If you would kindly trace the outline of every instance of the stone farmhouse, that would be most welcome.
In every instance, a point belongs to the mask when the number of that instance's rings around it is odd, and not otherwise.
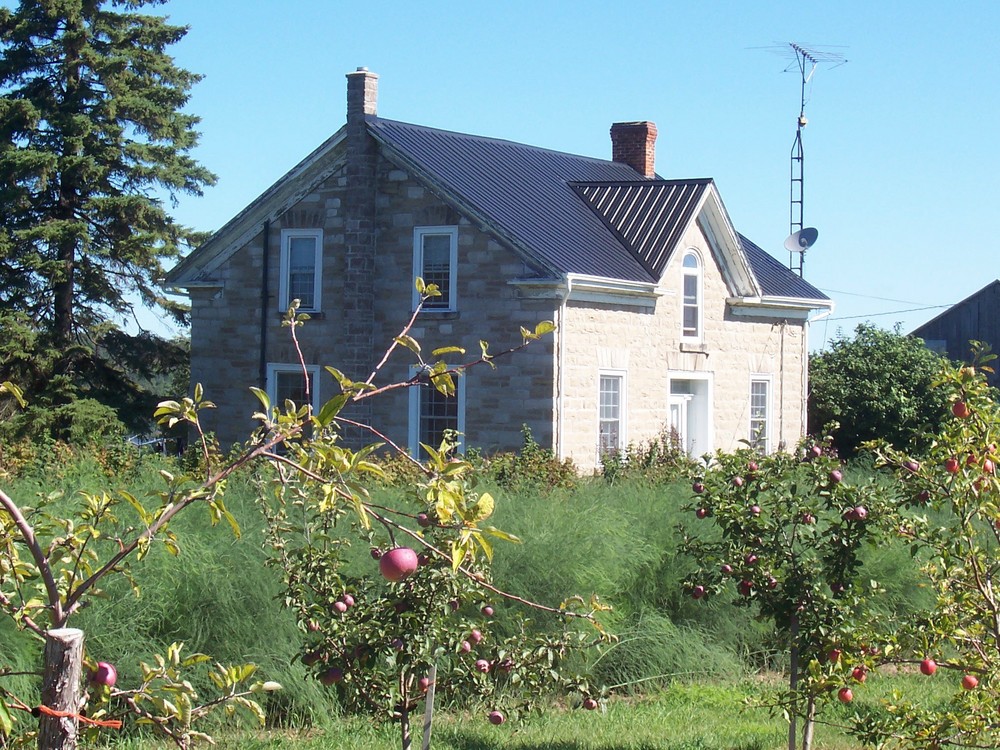
[[[589,472],[606,453],[671,432],[692,455],[737,448],[746,439],[765,452],[794,446],[805,431],[809,316],[833,309],[827,297],[735,230],[712,179],[661,179],[654,171],[655,124],[648,122],[616,123],[611,128],[612,160],[603,160],[383,119],[377,115],[378,76],[362,68],[347,75],[347,123],[170,272],[166,285],[187,290],[192,304],[192,378],[217,405],[205,422],[224,445],[247,439],[258,403],[247,387],[258,384],[275,399],[303,399],[305,378],[282,316],[293,298],[313,317],[298,333],[317,407],[340,391],[323,366],[332,365],[357,381],[367,378],[416,308],[415,276],[437,284],[443,292],[421,311],[411,334],[425,350],[458,344],[477,357],[484,338],[494,353],[521,343],[520,329],[551,319],[557,331],[491,367],[472,367],[458,380],[457,397],[446,398],[427,385],[396,390],[375,401],[359,416],[417,456],[421,442],[437,446],[446,427],[462,432],[463,445],[489,452],[521,448],[523,424],[538,443]],[[379,372],[376,385],[412,378],[415,355],[400,347]]]

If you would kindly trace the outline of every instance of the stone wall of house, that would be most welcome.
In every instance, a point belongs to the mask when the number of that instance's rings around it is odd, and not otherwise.
[[[422,313],[408,333],[419,341],[428,362],[435,347],[458,345],[466,349],[466,356],[448,355],[450,363],[479,358],[481,338],[487,340],[494,356],[521,343],[520,326],[532,329],[538,321],[554,317],[551,301],[522,300],[507,280],[525,275],[525,264],[399,167],[380,155],[376,166],[374,327],[367,358],[355,352],[357,336],[349,331],[350,284],[345,251],[345,172],[342,168],[269,224],[265,363],[295,367],[299,358],[279,308],[281,229],[323,229],[322,310],[296,331],[306,364],[321,366],[317,402],[322,403],[340,390],[323,365],[335,366],[353,379],[365,380],[396,336],[406,327],[414,307],[413,265],[414,226],[458,226],[459,269],[456,313]],[[192,289],[193,380],[204,384],[207,397],[221,408],[205,413],[205,426],[215,432],[223,446],[246,440],[255,425],[249,417],[259,406],[248,386],[267,387],[261,379],[261,320],[259,314],[263,268],[264,227],[260,234],[223,264],[215,275],[218,287]],[[527,422],[540,444],[551,444],[553,397],[553,336],[548,337],[511,356],[498,356],[495,370],[484,364],[471,369],[465,377],[466,409],[466,444],[490,452],[520,448],[523,424]],[[409,389],[374,398],[363,418],[400,446],[408,445]],[[416,357],[398,346],[374,380],[377,386],[407,379]],[[374,441],[373,436],[353,434],[355,440]]]
[[[533,329],[538,321],[553,318],[553,302],[520,299],[516,288],[507,282],[529,272],[520,258],[491,238],[404,169],[381,157],[378,166],[375,340],[386,346],[405,328],[413,310],[414,227],[458,226],[457,313],[423,312],[408,333],[420,342],[426,360],[433,361],[431,353],[437,347],[460,346],[466,350],[465,356],[447,355],[448,362],[468,361],[480,357],[480,340],[486,340],[493,355],[521,344],[520,327]],[[465,445],[491,452],[521,448],[523,423],[528,423],[537,442],[550,445],[552,438],[553,380],[553,336],[549,336],[512,355],[497,357],[495,369],[483,364],[470,369],[465,376]],[[374,420],[402,445],[407,443],[409,390],[379,399]],[[397,348],[376,382],[395,382],[407,378],[416,359],[408,350]]]
[[[642,443],[668,430],[670,377],[707,378],[711,384],[711,408],[714,413],[713,449],[732,450],[740,447],[739,440],[750,438],[750,377],[768,374],[771,378],[771,449],[794,446],[802,434],[804,328],[802,321],[734,317],[724,301],[730,295],[703,233],[695,226],[687,234],[665,272],[661,285],[667,293],[658,299],[654,310],[569,301],[564,326],[566,355],[563,452],[586,471],[597,464],[599,375],[602,370],[625,372],[626,393],[625,443]],[[703,338],[700,346],[681,343],[682,258],[687,248],[694,248],[703,260]]]

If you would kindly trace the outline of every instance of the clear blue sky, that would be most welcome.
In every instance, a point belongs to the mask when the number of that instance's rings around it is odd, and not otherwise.
[[[346,73],[362,65],[380,74],[379,115],[389,118],[609,159],[609,126],[616,121],[647,119],[658,124],[657,171],[666,178],[714,177],[737,229],[787,263],[782,244],[789,230],[789,159],[799,107],[799,72],[781,49],[788,41],[842,53],[849,61],[840,67],[820,66],[808,91],[805,132],[805,224],[819,228],[819,241],[806,257],[805,277],[837,301],[833,318],[812,328],[813,349],[864,321],[908,331],[1000,276],[995,232],[1000,158],[994,139],[999,121],[997,34],[1000,29],[1000,2],[805,2],[543,2],[396,2],[171,0],[162,11],[191,31],[173,51],[180,65],[206,76],[193,92],[189,110],[202,117],[198,159],[220,177],[202,198],[184,198],[174,213],[181,222],[204,231],[218,228],[344,123]]]

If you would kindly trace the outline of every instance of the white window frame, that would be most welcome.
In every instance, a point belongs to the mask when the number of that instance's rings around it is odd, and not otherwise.
[[[322,308],[321,294],[322,286],[323,229],[281,229],[280,273],[278,308],[282,313],[287,310],[292,300],[289,289],[290,259],[290,244],[292,239],[303,238],[313,238],[315,242],[314,266],[315,270],[313,296],[314,304],[308,308],[304,305],[299,309],[303,312],[319,312]]]
[[[597,383],[597,409],[596,450],[598,465],[602,463],[605,453],[602,449],[601,430],[603,420],[601,412],[602,403],[601,398],[602,393],[601,384],[602,379],[606,377],[615,378],[620,381],[619,401],[618,408],[619,413],[618,420],[618,443],[616,450],[620,452],[625,449],[628,443],[627,438],[627,390],[628,384],[627,371],[619,369],[599,369]]]
[[[273,407],[283,408],[283,400],[279,402],[277,392],[277,380],[280,375],[288,374],[302,378],[303,366],[297,363],[268,363],[266,370],[266,391]],[[321,402],[319,394],[319,379],[320,369],[319,365],[306,365],[305,368],[310,379],[312,413],[317,413]],[[303,403],[295,405],[301,407]]]
[[[441,235],[448,236],[450,240],[449,267],[449,276],[448,289],[440,290],[447,295],[448,305],[441,305],[435,302],[436,298],[429,298],[425,303],[423,311],[430,312],[452,312],[457,311],[458,241],[458,226],[425,226],[414,228],[413,243],[413,278],[420,277],[427,281],[424,273],[423,238],[429,235]],[[413,308],[419,303],[419,295],[414,288],[413,299]]]
[[[681,261],[681,287],[680,291],[681,305],[681,318],[680,323],[682,340],[690,342],[702,342],[704,330],[704,287],[703,283],[704,269],[704,261],[700,253],[693,248],[689,248],[683,255]],[[685,285],[687,277],[694,277],[696,286],[696,332],[693,336],[687,332],[685,324],[685,312],[688,307],[685,292]],[[697,264],[697,268],[690,268],[684,265],[688,258],[694,258]]]
[[[772,374],[757,373],[751,375],[748,392],[748,440],[751,445],[761,450],[765,454],[770,453],[773,436],[774,413],[773,408],[773,385],[774,379]],[[762,382],[766,387],[766,399],[764,420],[764,436],[755,435],[755,426],[756,419],[754,413],[754,385]]]
[[[415,459],[422,460],[426,458],[420,444],[420,411],[422,388],[434,388],[433,384],[409,387],[408,443],[410,454]],[[453,372],[452,377],[456,384],[457,414],[457,423],[456,430],[459,434],[459,446],[464,446],[466,401],[465,376]],[[419,371],[418,368],[411,368],[411,375],[415,375]],[[430,445],[436,450],[440,445]]]

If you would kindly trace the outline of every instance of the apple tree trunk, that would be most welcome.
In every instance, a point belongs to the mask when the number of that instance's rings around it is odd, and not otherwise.
[[[41,704],[58,712],[69,712],[70,716],[52,716],[42,712],[39,717],[38,750],[76,750],[79,724],[76,716],[80,706],[84,634],[82,630],[71,628],[58,628],[46,631],[44,654],[44,665]]]

